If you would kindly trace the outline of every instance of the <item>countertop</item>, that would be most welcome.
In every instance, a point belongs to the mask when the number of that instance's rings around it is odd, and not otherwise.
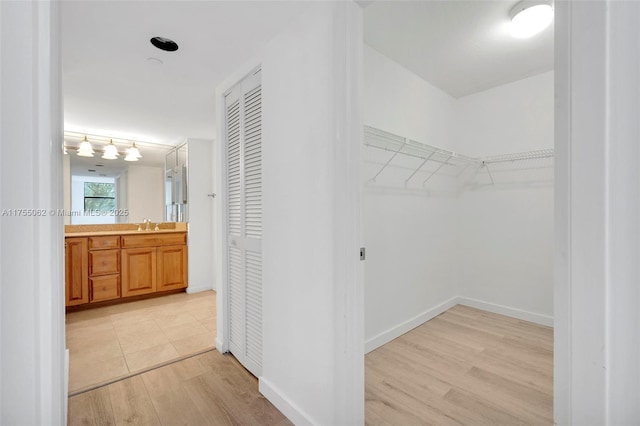
[[[139,224],[134,223],[126,224],[95,224],[73,225],[65,225],[64,233],[65,237],[109,236],[112,235],[135,235],[176,233],[187,232],[187,222],[168,222],[158,223],[159,230],[154,230],[157,223],[151,222],[149,225],[150,230],[145,230],[146,225],[142,223],[142,230],[138,231]]]
[[[179,233],[183,233],[187,231],[183,229],[161,229],[157,231],[151,230],[148,231],[144,230],[140,231],[134,230],[127,230],[105,231],[95,231],[75,232],[71,232],[65,233],[65,237],[75,237],[98,236],[123,235],[135,235],[156,234]]]

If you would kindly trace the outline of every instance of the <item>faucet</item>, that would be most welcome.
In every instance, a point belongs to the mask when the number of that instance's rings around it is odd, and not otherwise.
[[[146,223],[145,230],[148,231],[150,230],[150,226],[151,220],[149,219],[145,219],[144,222]]]

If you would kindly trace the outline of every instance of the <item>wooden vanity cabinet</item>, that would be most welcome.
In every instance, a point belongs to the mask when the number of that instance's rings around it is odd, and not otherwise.
[[[159,291],[175,290],[187,287],[187,233],[177,233],[173,234],[122,235],[122,297],[153,293]]]
[[[89,287],[90,303],[100,302],[108,300],[118,299],[121,295],[120,286],[120,235],[112,235],[110,236],[96,236],[88,237],[89,277]]]
[[[171,233],[165,234],[122,235],[122,297],[186,288],[188,283],[187,278],[187,256],[186,233]]]
[[[84,304],[89,302],[88,257],[88,239],[84,237],[65,238],[65,302],[66,306],[72,306]]]
[[[128,297],[148,295],[153,293],[183,289],[187,287],[187,250],[186,231],[173,233],[153,233],[91,236],[85,237],[66,237],[65,244],[66,306],[72,306],[124,299]]]
[[[109,300],[112,300],[120,298],[120,275],[107,275],[105,276],[90,277],[91,301],[92,303]]]
[[[174,245],[172,246],[161,246],[156,249],[157,257],[157,291],[173,290],[187,287],[187,245]]]
[[[143,248],[130,248],[122,250],[122,295],[125,297],[146,294],[156,292],[156,251],[155,247],[145,247]]]

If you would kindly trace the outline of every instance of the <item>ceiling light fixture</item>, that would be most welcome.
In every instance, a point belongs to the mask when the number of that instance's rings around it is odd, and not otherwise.
[[[537,0],[525,0],[515,5],[510,14],[511,18],[511,35],[516,38],[528,38],[540,32],[549,26],[553,19],[553,10],[551,1]]]
[[[178,44],[174,41],[168,38],[164,37],[157,36],[150,39],[151,44],[159,49],[166,51],[172,52],[178,50]]]
[[[116,159],[119,155],[117,149],[117,148],[114,144],[112,139],[110,139],[110,143],[106,146],[104,152],[102,156],[103,159]]]
[[[83,140],[80,144],[77,153],[78,156],[85,157],[93,157],[94,153],[94,151],[86,136],[85,135]]]
[[[124,160],[127,161],[138,161],[142,156],[136,146],[135,142],[133,142],[131,147],[127,150],[127,154]]]

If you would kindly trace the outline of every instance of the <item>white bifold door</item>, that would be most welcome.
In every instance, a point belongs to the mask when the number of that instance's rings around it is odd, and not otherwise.
[[[225,125],[227,172],[227,284],[230,352],[256,377],[262,373],[262,259],[261,248],[262,226],[262,155],[261,151],[262,131],[261,88],[260,70],[235,86],[225,97],[226,121]]]

